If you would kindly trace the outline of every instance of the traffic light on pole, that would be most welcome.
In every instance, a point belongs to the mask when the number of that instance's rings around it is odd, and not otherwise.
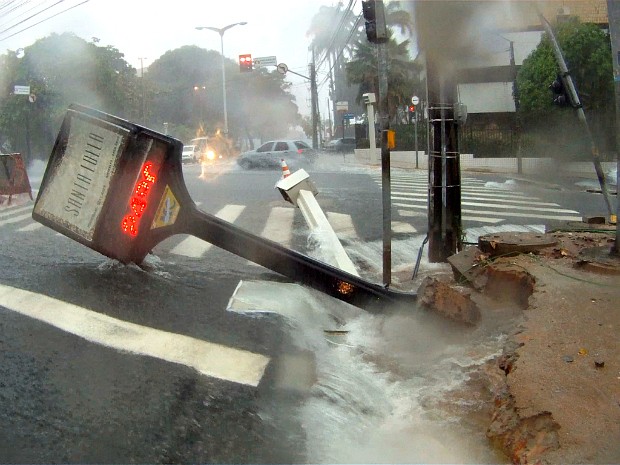
[[[570,104],[571,100],[566,88],[562,75],[558,74],[556,79],[550,84],[549,88],[553,93],[553,103],[560,106],[565,106]]]
[[[413,105],[409,105],[408,110],[408,119],[409,123],[413,122],[415,113],[415,105],[411,104]]]
[[[382,43],[387,42],[387,32],[384,7],[382,0],[363,0],[362,3],[363,16],[366,21],[365,26],[367,38],[371,43]]]
[[[250,54],[243,54],[239,55],[239,60],[240,72],[251,72],[253,69],[252,55]]]

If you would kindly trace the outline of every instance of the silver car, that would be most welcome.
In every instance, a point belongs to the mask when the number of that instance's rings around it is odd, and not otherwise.
[[[282,160],[286,161],[288,166],[295,168],[306,166],[313,163],[317,157],[317,152],[306,143],[300,140],[276,140],[267,142],[262,145],[257,149],[242,153],[237,158],[237,164],[245,169],[260,168],[280,168]]]

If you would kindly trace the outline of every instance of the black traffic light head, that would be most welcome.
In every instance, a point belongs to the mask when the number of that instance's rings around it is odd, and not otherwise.
[[[365,26],[367,38],[371,43],[383,43],[388,41],[383,0],[364,0],[362,3],[362,10],[365,21],[366,19]]]
[[[252,55],[250,54],[242,54],[240,55],[239,56],[239,60],[240,72],[250,72],[253,70],[253,66]]]
[[[564,106],[570,104],[570,99],[562,75],[558,74],[555,80],[550,84],[549,88],[553,93],[553,103],[560,106]]]

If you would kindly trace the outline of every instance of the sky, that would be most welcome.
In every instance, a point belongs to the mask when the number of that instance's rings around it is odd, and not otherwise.
[[[211,30],[196,30],[196,26],[224,27],[229,24],[246,21],[247,25],[233,27],[224,33],[224,56],[237,61],[239,55],[249,53],[254,57],[276,56],[278,63],[285,63],[290,70],[308,76],[310,38],[306,35],[312,18],[322,5],[332,5],[338,2],[330,0],[234,0],[230,1],[194,0],[163,1],[159,0],[85,0],[42,0],[0,0],[0,53],[25,47],[52,33],[72,32],[89,42],[96,37],[100,46],[112,45],[125,55],[126,61],[140,71],[141,63],[146,67],[166,52],[188,44],[220,51],[220,35]],[[301,114],[310,115],[310,91],[308,81],[289,72],[286,79],[293,84],[291,91],[294,95]],[[323,88],[318,101],[326,107],[327,89]],[[361,3],[356,0],[353,12],[361,13]],[[50,8],[27,21],[28,17],[48,7]],[[319,82],[327,70],[318,75]]]

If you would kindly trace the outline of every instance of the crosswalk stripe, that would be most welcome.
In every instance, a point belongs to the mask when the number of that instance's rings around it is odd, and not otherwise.
[[[582,217],[578,216],[569,216],[545,215],[530,213],[502,212],[497,212],[490,210],[483,212],[487,215],[504,217],[505,216],[512,217],[533,218],[566,221],[582,221]],[[427,205],[406,204],[397,202],[392,204],[393,206],[405,208],[410,208],[422,210],[427,210]],[[464,219],[466,218],[465,214],[472,214],[476,215],[482,213],[478,210],[462,209],[461,211]],[[475,221],[482,221],[479,219]]]
[[[31,213],[26,214],[0,221],[0,226],[16,223],[20,221],[22,221],[26,219],[31,218]]]
[[[573,210],[539,207],[535,207],[531,205],[538,205],[538,203],[531,203],[527,206],[516,205],[498,204],[489,205],[488,203],[461,201],[461,205],[473,207],[483,207],[487,208],[491,207],[496,209],[505,210],[515,210],[538,211],[542,212],[545,211],[556,213],[569,213],[573,214],[578,212]],[[426,199],[422,199],[403,197],[399,197],[393,196],[392,199],[396,200],[427,203]]]
[[[114,318],[85,308],[40,294],[0,284],[0,305],[10,310],[43,322],[96,344],[117,350],[152,357],[193,368],[203,375],[251,386],[257,386],[262,378],[270,358],[263,355],[175,333],[165,331]]]
[[[327,212],[327,217],[330,224],[335,232],[340,239],[345,239],[349,240],[356,237],[356,233],[351,216],[347,214],[343,214],[335,212]]]
[[[0,218],[3,218],[8,217],[17,213],[20,213],[24,211],[32,211],[32,206],[26,206],[24,207],[9,207],[5,209],[3,209],[0,213]]]
[[[416,233],[417,229],[412,225],[408,223],[402,222],[392,222],[392,232],[395,233]]]
[[[260,235],[282,245],[290,246],[292,239],[292,228],[295,212],[295,208],[285,207],[276,207],[271,209],[265,227]]]
[[[525,204],[529,205],[534,202],[539,205],[560,206],[559,204],[555,203],[539,202],[537,197],[529,197],[521,196],[517,197],[507,194],[503,195],[499,194],[495,194],[475,192],[462,192],[461,199],[468,200],[494,201],[508,203]],[[414,192],[392,191],[392,195],[399,195],[413,197],[428,198],[428,192]],[[476,194],[474,196],[469,194]]]
[[[173,248],[170,252],[172,254],[186,256],[192,258],[201,258],[213,245],[205,241],[194,236],[187,236],[186,238]],[[227,205],[214,215],[225,221],[232,223],[236,220],[245,208],[245,206],[237,205]]]
[[[33,222],[33,223],[19,229],[17,230],[20,232],[29,232],[42,228],[44,225],[40,223]]]

